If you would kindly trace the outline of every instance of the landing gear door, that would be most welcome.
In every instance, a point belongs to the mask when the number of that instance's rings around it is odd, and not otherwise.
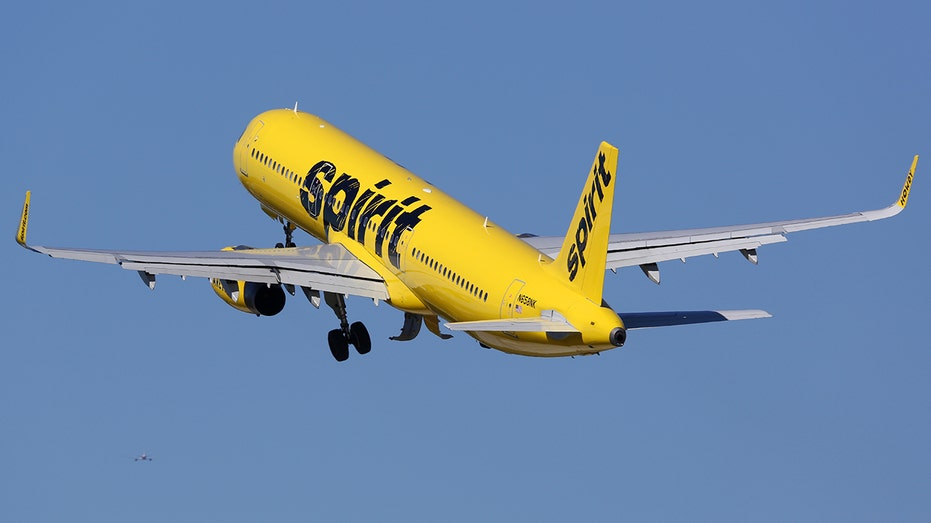
[[[518,296],[525,284],[523,281],[515,279],[508,287],[505,293],[501,304],[500,315],[501,318],[510,318],[514,317]]]

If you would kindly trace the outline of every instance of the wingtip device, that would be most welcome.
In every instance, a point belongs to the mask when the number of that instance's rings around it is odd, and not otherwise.
[[[32,191],[27,191],[25,197],[21,218],[16,238],[17,243],[24,247],[28,248],[26,240],[31,192]]]
[[[906,206],[912,183],[916,169],[919,156],[915,154],[913,161],[909,170],[898,201],[897,204],[900,208],[904,209]]]

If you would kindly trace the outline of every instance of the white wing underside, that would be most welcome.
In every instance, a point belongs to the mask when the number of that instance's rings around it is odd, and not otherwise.
[[[28,248],[52,257],[121,265],[125,269],[137,271],[144,277],[165,274],[183,276],[215,278],[274,284],[280,283],[306,287],[322,291],[360,296],[384,300],[388,299],[387,288],[382,277],[339,244],[278,249],[255,249],[224,251],[195,251],[161,252],[55,248],[29,245]]]

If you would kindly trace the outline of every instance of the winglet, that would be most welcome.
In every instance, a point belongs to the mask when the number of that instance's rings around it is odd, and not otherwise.
[[[16,241],[22,246],[28,248],[26,241],[30,201],[31,192],[27,190],[18,231],[16,237]]]
[[[900,197],[897,202],[897,204],[900,208],[904,209],[906,206],[910,190],[917,164],[919,156],[915,155],[911,166],[908,172]]]

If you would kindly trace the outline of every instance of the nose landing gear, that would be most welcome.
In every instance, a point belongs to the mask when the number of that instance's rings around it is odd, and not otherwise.
[[[324,292],[324,299],[327,305],[331,307],[340,321],[340,328],[332,330],[328,333],[328,342],[331,353],[336,360],[341,362],[347,360],[349,356],[349,345],[354,346],[357,352],[361,355],[367,354],[371,349],[371,340],[367,330],[362,322],[355,322],[349,325],[344,296],[336,293]]]

